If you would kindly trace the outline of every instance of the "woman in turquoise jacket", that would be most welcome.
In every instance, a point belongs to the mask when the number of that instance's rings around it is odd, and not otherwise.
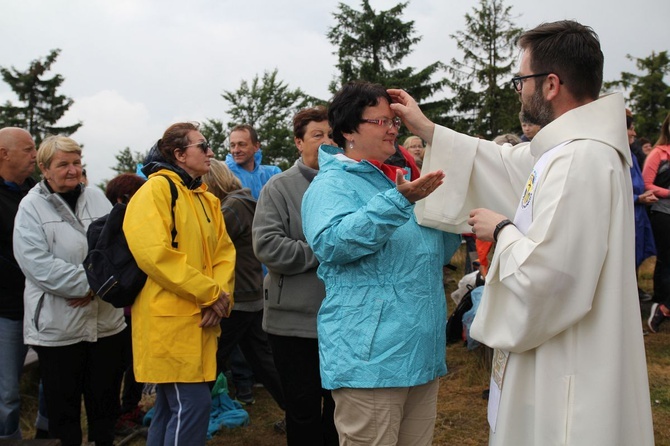
[[[326,296],[318,314],[317,325],[323,386],[331,390],[336,403],[335,421],[341,440],[346,444],[431,444],[435,418],[439,376],[446,374],[445,351],[446,305],[441,268],[447,264],[460,243],[460,236],[419,226],[414,215],[414,203],[430,194],[442,183],[443,173],[439,171],[426,174],[415,181],[407,181],[403,170],[383,163],[394,152],[399,122],[390,108],[390,98],[381,85],[357,82],[345,85],[332,99],[328,112],[335,142],[344,149],[321,145],[319,156],[320,171],[305,194],[302,211],[304,234],[320,263],[318,273],[326,287]]]

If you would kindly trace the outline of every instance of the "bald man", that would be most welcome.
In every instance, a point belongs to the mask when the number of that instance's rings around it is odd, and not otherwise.
[[[20,201],[35,184],[35,180],[31,176],[35,169],[37,152],[33,138],[27,131],[14,127],[0,128],[0,207],[2,211],[0,215],[0,439],[20,439],[19,418],[20,405],[19,382],[27,350],[23,340],[23,296],[25,279],[14,258],[12,238],[15,217]]]

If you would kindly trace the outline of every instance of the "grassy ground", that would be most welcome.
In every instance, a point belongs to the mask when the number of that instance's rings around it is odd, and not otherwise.
[[[489,387],[489,365],[482,350],[468,351],[461,345],[452,345],[447,348],[447,358],[449,374],[440,380],[437,418],[434,439],[434,445],[457,445],[462,446],[487,444],[488,426],[486,419],[486,401],[482,397],[482,392]],[[670,388],[667,384],[670,380],[670,323],[665,323],[659,333],[645,336],[656,446],[670,446]],[[282,413],[265,390],[260,388],[255,390],[256,404],[247,407],[251,420],[250,426],[230,430],[225,429],[208,442],[207,446],[276,446],[285,444],[285,436],[274,431],[273,424],[282,417]],[[26,370],[22,385],[23,414],[20,425],[25,438],[32,438],[36,407],[36,392],[37,374],[34,366]],[[463,251],[458,251],[453,263],[459,266],[459,270],[448,274],[445,281],[448,294],[455,288],[457,281],[462,275]],[[652,285],[653,259],[649,259],[640,269],[640,286],[650,292]],[[643,322],[648,318],[650,303],[642,305],[641,329],[647,328]],[[142,437],[128,443],[137,446],[146,444]],[[448,298],[449,307],[453,310],[453,302]]]

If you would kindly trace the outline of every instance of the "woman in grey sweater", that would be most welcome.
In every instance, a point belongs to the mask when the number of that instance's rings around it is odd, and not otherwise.
[[[284,391],[286,410],[287,438],[288,445],[338,445],[338,437],[333,421],[334,403],[329,391],[322,389],[319,368],[319,358],[316,325],[316,316],[325,294],[323,282],[316,276],[318,261],[305,240],[302,229],[301,208],[303,195],[318,172],[318,147],[322,144],[332,144],[326,109],[320,106],[301,110],[294,118],[294,141],[302,157],[290,169],[271,178],[262,190],[257,205],[252,232],[254,251],[257,257],[269,269],[264,281],[264,309],[263,328],[267,332]]]

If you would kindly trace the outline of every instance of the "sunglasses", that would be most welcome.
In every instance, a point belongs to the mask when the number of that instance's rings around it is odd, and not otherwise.
[[[185,146],[184,149],[185,149],[192,146],[196,146],[200,148],[205,154],[207,153],[211,146],[210,145],[207,141],[201,141],[201,142],[190,144]]]

